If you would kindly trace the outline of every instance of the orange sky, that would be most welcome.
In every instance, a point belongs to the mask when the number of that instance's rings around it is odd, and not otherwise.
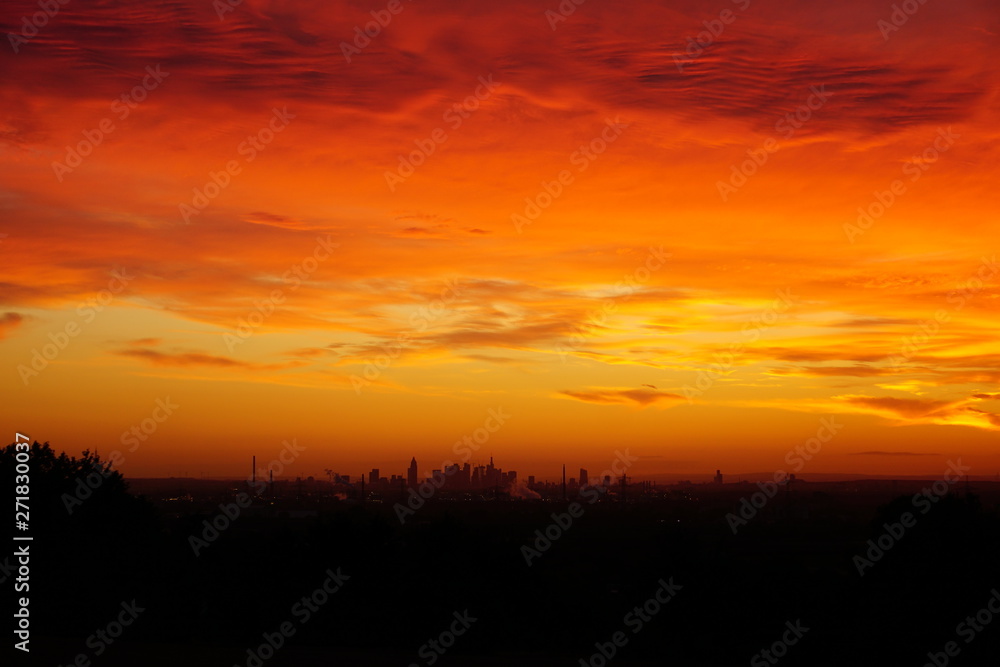
[[[631,474],[774,471],[832,415],[843,427],[799,473],[938,474],[957,456],[979,476],[1000,472],[996,315],[998,307],[999,18],[993,0],[928,2],[890,31],[891,2],[668,1],[626,6],[590,0],[554,22],[559,3],[414,2],[390,3],[245,0],[220,17],[207,0],[133,3],[67,3],[29,39],[11,39],[0,50],[0,254],[0,356],[7,373],[4,424],[71,452],[122,450],[126,475],[240,475],[253,454],[266,461],[292,439],[305,449],[286,474],[401,472],[414,453],[428,470],[455,456],[451,445],[485,425],[491,408],[510,415],[474,456],[526,474],[555,477],[561,464],[603,470],[624,447],[640,457]],[[3,33],[19,34],[39,5],[17,1],[3,5]],[[392,19],[362,48],[344,48],[374,12]],[[155,430],[129,452],[122,435],[156,415]],[[165,416],[156,400],[179,405]]]

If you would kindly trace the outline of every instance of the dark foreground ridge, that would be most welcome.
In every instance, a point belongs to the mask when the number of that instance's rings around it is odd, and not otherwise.
[[[513,665],[983,665],[1000,652],[1000,483],[938,480],[661,485],[591,486],[534,499],[442,490],[402,517],[396,506],[407,501],[406,490],[351,498],[301,486],[255,489],[237,481],[141,480],[128,489],[118,473],[107,472],[84,499],[77,482],[102,464],[95,457],[61,460],[49,449],[33,446],[32,664],[159,665]],[[3,475],[13,474],[9,447],[0,458]],[[15,578],[8,561],[0,561],[5,587]]]

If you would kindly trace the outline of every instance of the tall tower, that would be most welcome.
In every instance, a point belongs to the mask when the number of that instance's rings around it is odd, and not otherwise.
[[[417,463],[415,457],[412,457],[410,465],[408,469],[408,473],[407,480],[409,487],[414,488],[418,485],[418,468]]]
[[[563,463],[562,470],[562,481],[563,499],[566,500],[567,498],[566,471],[566,467]]]
[[[579,483],[580,487],[584,487],[588,485],[589,481],[588,476],[588,472],[585,468],[581,468],[579,474]]]

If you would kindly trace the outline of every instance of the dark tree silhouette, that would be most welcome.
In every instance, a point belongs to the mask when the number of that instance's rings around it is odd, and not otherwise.
[[[35,442],[30,446],[29,473],[29,528],[31,561],[30,598],[35,647],[52,637],[65,638],[69,646],[83,647],[82,639],[113,618],[120,604],[148,593],[159,530],[158,513],[148,501],[129,494],[123,476],[94,453],[86,451],[79,457],[58,453],[48,444]],[[16,446],[12,444],[0,450],[0,478],[13,483],[16,463]],[[16,564],[8,552],[0,557],[0,576],[16,577]]]

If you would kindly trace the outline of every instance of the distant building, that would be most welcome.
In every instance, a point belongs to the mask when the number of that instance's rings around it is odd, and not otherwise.
[[[501,470],[495,467],[492,455],[489,464],[485,470],[485,477],[483,481],[484,486],[489,487],[497,486],[500,481]]]
[[[380,472],[378,468],[373,468],[369,474],[369,484],[373,485],[378,482],[379,478],[379,474]]]
[[[588,470],[581,468],[579,474],[579,482],[581,487],[589,485],[588,476]]]
[[[723,484],[723,475],[722,475],[720,470],[717,469],[716,474],[714,478],[714,482],[717,484]]]
[[[418,468],[417,463],[415,457],[412,457],[410,465],[408,469],[407,480],[409,487],[414,488],[418,486]]]
[[[449,489],[459,488],[460,480],[460,475],[461,469],[459,464],[451,464],[445,466],[443,473],[444,475],[444,488]]]

